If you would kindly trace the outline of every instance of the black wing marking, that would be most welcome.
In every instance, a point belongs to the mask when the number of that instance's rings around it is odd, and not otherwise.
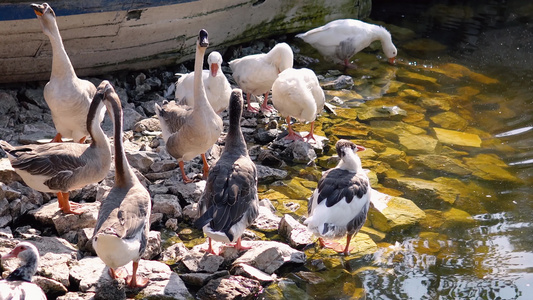
[[[217,231],[225,232],[229,239],[233,241],[233,237],[229,232],[232,226],[239,222],[253,206],[251,205],[253,201],[257,200],[257,172],[255,166],[248,157],[240,157],[235,163],[219,161],[210,171],[206,188],[201,200],[201,211],[205,210],[204,214],[194,223],[199,229],[209,223],[212,230]],[[251,223],[257,217],[258,211],[251,211],[247,222]]]
[[[344,198],[349,204],[355,197],[360,198],[369,191],[369,183],[367,177],[358,176],[358,174],[341,169],[335,168],[326,172],[320,180],[318,184],[318,195],[317,204],[321,203],[326,198],[326,206],[329,207],[333,206]]]

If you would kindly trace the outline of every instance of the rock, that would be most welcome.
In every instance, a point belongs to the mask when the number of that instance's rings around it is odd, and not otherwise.
[[[153,231],[149,231],[147,246],[141,258],[147,260],[153,259],[161,253],[161,232],[151,230]]]
[[[340,138],[344,138],[348,139],[359,138],[367,137],[370,133],[370,128],[366,125],[353,120],[348,120],[337,124],[329,129],[325,130],[326,135],[332,134]]]
[[[5,228],[0,228],[0,240],[3,239],[13,239],[13,235],[12,231],[10,227],[3,227]]]
[[[434,40],[430,39],[416,39],[406,43],[402,45],[405,51],[414,56],[422,58],[433,57],[438,55],[444,52],[447,48],[446,46]],[[403,78],[398,80],[408,82],[408,81]],[[412,83],[416,83],[416,82],[409,82]]]
[[[190,299],[194,299],[182,280],[177,273],[171,271],[169,267],[163,263],[152,261],[144,261],[145,265],[141,262],[138,273],[150,279],[149,285],[141,291],[143,296],[141,299]]]
[[[30,227],[32,226],[28,225],[25,225],[27,226],[17,227],[15,230],[15,235],[19,238],[25,239],[29,239],[40,236],[42,232],[36,229]]]
[[[169,185],[169,188],[172,194],[177,195],[181,201],[191,204],[193,203],[197,203],[205,188],[206,181],[204,180],[187,184],[185,184],[180,180],[178,181],[173,181],[165,182],[166,185]]]
[[[183,259],[183,257],[184,257],[190,253],[189,249],[182,243],[177,243],[173,245],[172,245],[163,251],[162,250],[161,256],[161,260],[165,262],[170,260],[172,264],[173,264]]]
[[[83,203],[83,213],[79,215],[69,214],[65,214],[59,210],[57,201],[52,201],[39,208],[31,211],[28,213],[33,215],[36,220],[41,223],[47,225],[53,225],[60,235],[64,234],[70,231],[75,231],[79,229],[91,227],[94,228],[98,214],[100,202],[88,203]]]
[[[150,168],[150,167],[154,162],[157,159],[159,159],[159,157],[156,153],[148,151],[143,151],[129,152],[130,151],[126,152],[126,156],[130,165],[138,170],[143,173],[147,173]]]
[[[279,134],[279,130],[277,129],[270,129],[266,130],[263,128],[258,128],[256,132],[254,134],[254,139],[258,144],[265,145],[273,141],[277,138]]]
[[[178,164],[176,160],[164,159],[166,160],[156,161],[151,164],[150,169],[154,172],[159,172],[157,173],[173,170],[178,166]]]
[[[426,216],[424,212],[410,200],[403,198],[390,196],[379,192],[375,190],[372,190],[371,198],[375,201],[379,201],[382,203],[386,203],[386,208],[380,209],[371,208],[368,215],[368,220],[372,225],[376,229],[384,232],[388,232],[402,229],[413,226],[424,220]]]
[[[126,131],[132,130],[135,124],[144,118],[141,114],[140,114],[134,109],[127,107],[123,109],[124,122],[123,120],[123,130]]]
[[[183,209],[182,214],[182,216],[186,219],[191,220],[195,220],[199,215],[198,203],[194,203],[186,205]]]
[[[94,231],[94,227],[92,228],[83,228],[79,230],[78,231],[77,238],[78,236],[77,246],[80,251],[88,253],[94,256],[96,253],[93,247],[92,243],[92,239]]]
[[[165,228],[169,229],[173,231],[177,231],[178,229],[178,220],[174,218],[169,218],[165,223]]]
[[[266,166],[258,164],[257,165],[258,181],[263,183],[264,182],[270,182],[278,180],[282,180],[286,178],[288,176],[288,172],[284,170],[276,169]]]
[[[308,245],[312,243],[312,232],[308,231],[306,226],[302,224],[297,221],[289,214],[285,214],[279,223],[279,227],[278,231],[280,235],[286,238],[290,246],[297,249],[301,249]]]
[[[397,106],[382,106],[380,107],[370,107],[363,109],[358,112],[357,119],[362,122],[380,119],[400,120],[407,115],[407,112]]]
[[[443,211],[436,210],[432,209],[425,210],[427,217],[420,224],[422,227],[432,229],[439,228],[446,229],[455,228],[463,230],[475,224],[477,222],[468,213],[462,210],[454,208],[450,208],[449,210]]]
[[[342,75],[332,80],[328,80],[327,82],[321,83],[321,87],[325,90],[332,90],[351,89],[352,86],[353,88],[354,82],[352,76]]]
[[[284,165],[284,163],[277,153],[273,152],[275,151],[261,149],[258,154],[257,156],[257,160],[261,165],[269,167],[278,168]]]
[[[162,213],[168,218],[180,218],[182,214],[182,210],[177,196],[169,194],[157,194],[153,197],[152,212],[155,213]]]
[[[224,299],[228,300],[237,299],[255,299],[257,295],[262,289],[261,285],[258,281],[240,276],[229,275],[220,278],[211,280],[208,284],[204,286],[198,291],[197,296],[198,299],[207,300],[207,299],[220,300]]]
[[[248,265],[244,264],[237,264],[232,267],[231,271],[230,271],[232,275],[238,275],[253,279],[259,281],[262,285],[266,285],[274,281],[276,276],[275,275],[270,275],[258,269]]]
[[[185,255],[182,259],[183,264],[187,267],[189,271],[194,272],[202,272],[213,273],[217,271],[222,263],[224,262],[224,258],[220,256],[207,253],[203,253],[196,251],[189,251],[189,253]]]
[[[317,156],[313,148],[309,143],[302,141],[294,141],[288,145],[286,149],[282,153],[284,158],[296,163],[301,163],[306,164],[315,160]]]
[[[224,270],[213,273],[190,273],[180,274],[180,277],[186,284],[200,287],[204,286],[212,279],[214,279],[229,275],[229,273],[227,270]]]
[[[435,153],[436,148],[438,144],[438,141],[432,137],[428,135],[417,135],[406,133],[400,133],[399,136],[399,142],[402,147],[406,153],[411,155]]]
[[[271,208],[267,206],[259,205],[259,213],[257,217],[251,226],[252,228],[264,231],[273,231],[278,229],[281,218],[274,214],[274,210],[273,206]],[[263,200],[268,200],[267,198]]]
[[[302,178],[294,177],[289,181],[278,181],[274,183],[270,186],[273,190],[277,191],[285,195],[291,199],[296,199],[307,200],[311,195],[313,191],[310,189],[302,185],[302,181],[304,181]]]
[[[443,174],[451,174],[461,176],[466,176],[472,174],[472,170],[468,169],[469,168],[458,160],[451,158],[447,156],[439,155],[420,155],[412,158],[410,162],[411,163],[410,172],[414,174],[433,174],[436,172]]]
[[[149,118],[143,119],[136,123],[135,124],[132,129],[135,132],[141,132],[148,131],[157,132],[161,131],[160,123],[158,119],[153,117]]]
[[[434,127],[433,129],[437,138],[440,143],[448,145],[457,146],[471,147],[478,148],[481,146],[481,140],[479,136],[475,134],[468,133]]]
[[[62,296],[60,296],[55,300],[94,300],[95,294],[96,293],[88,292],[90,293],[73,292],[69,292]]]
[[[465,163],[472,171],[472,175],[486,181],[500,181],[518,183],[523,181],[513,175],[505,169],[509,166],[497,156],[493,154],[480,154],[472,158],[465,157],[463,159]]]
[[[380,158],[378,159],[387,163],[393,167],[402,170],[407,170],[409,166],[409,165],[406,160],[406,154],[405,152],[395,148],[387,147],[384,152],[379,153],[378,158]]]
[[[70,254],[58,254],[51,252],[43,252],[40,248],[39,250],[41,255],[39,261],[39,266],[40,270],[37,274],[54,280],[60,283],[67,288],[70,286],[69,274],[70,276],[69,266],[74,260]]]
[[[306,262],[306,257],[303,252],[296,250],[285,244],[273,241],[255,241],[251,243],[253,248],[246,252],[240,257],[234,261],[233,265],[246,264],[254,267],[269,274],[273,273],[285,263],[295,263],[302,264]]]
[[[37,123],[35,124],[28,124],[24,125],[23,133],[19,137],[18,142],[21,144],[36,144],[40,141],[44,139],[52,139],[57,133],[56,129],[52,126],[45,123]]]
[[[452,101],[447,97],[433,97],[429,98],[421,97],[417,102],[420,106],[431,112],[443,112],[441,111],[447,112],[451,109],[452,105],[451,104]],[[439,119],[445,120],[444,118],[440,117],[436,118]],[[431,117],[432,121],[435,116]]]
[[[13,112],[18,110],[18,101],[15,94],[9,93],[4,91],[0,91],[0,113],[4,115],[6,115]]]
[[[68,289],[62,284],[55,280],[48,278],[40,276],[35,276],[32,278],[32,282],[38,285],[42,289],[45,294],[50,295],[62,295],[68,292]]]
[[[447,207],[455,202],[457,197],[462,193],[454,187],[444,184],[438,182],[415,178],[399,177],[401,178],[389,178],[384,179],[384,185],[404,192],[405,196],[410,199],[416,199],[416,203],[419,207],[426,208],[436,208]]]

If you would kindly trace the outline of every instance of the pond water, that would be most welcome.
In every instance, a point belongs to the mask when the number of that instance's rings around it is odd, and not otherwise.
[[[263,298],[312,299],[531,299],[533,292],[533,182],[533,112],[532,75],[533,59],[533,5],[518,1],[491,1],[482,5],[475,2],[414,2],[374,1],[372,19],[384,22],[391,31],[399,53],[395,67],[386,64],[379,45],[355,56],[356,70],[348,70],[346,74],[353,78],[354,85],[340,91],[326,90],[327,101],[339,107],[337,116],[325,113],[318,119],[317,132],[333,139],[348,138],[371,149],[372,153],[362,154],[363,164],[375,177],[374,189],[393,195],[410,199],[426,212],[426,218],[416,226],[388,232],[368,253],[346,257],[316,249],[307,250],[308,257],[322,259],[327,267],[327,271],[309,272],[295,270],[284,280],[266,290]],[[322,62],[309,66],[326,81],[336,67]],[[302,54],[324,60],[315,50],[295,40]],[[434,194],[425,186],[428,182],[439,183]],[[267,191],[277,187],[264,187],[263,198],[273,195]],[[293,174],[302,174],[301,167],[296,166]],[[298,129],[307,131],[309,125],[301,125]],[[317,169],[323,171],[327,167],[319,163]]]

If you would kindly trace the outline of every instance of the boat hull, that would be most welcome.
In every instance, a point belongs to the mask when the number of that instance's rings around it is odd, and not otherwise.
[[[221,49],[232,45],[279,34],[301,32],[339,18],[363,18],[369,15],[371,0],[336,0],[332,1],[294,0],[248,0],[144,1],[138,4],[134,1],[123,2],[106,0],[102,1],[64,1],[53,2],[64,45],[78,76],[95,76],[114,71],[144,69],[178,63],[193,58],[198,31],[203,27],[209,32],[210,50]],[[0,83],[47,80],[50,76],[52,60],[52,50],[48,37],[43,34],[38,21],[28,3],[12,3],[0,2],[0,9],[3,13],[0,28]],[[12,14],[5,14],[11,10]]]

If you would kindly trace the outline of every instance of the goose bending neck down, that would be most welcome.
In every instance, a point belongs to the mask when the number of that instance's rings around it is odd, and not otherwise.
[[[148,192],[138,179],[130,167],[125,154],[122,141],[123,135],[122,129],[123,115],[120,99],[109,82],[105,81],[98,87],[98,93],[103,94],[103,100],[112,117],[114,125],[115,172],[115,185],[101,204],[93,236],[93,246],[97,254],[109,268],[109,273],[112,278],[125,278],[127,284],[131,287],[145,287],[148,283],[148,279],[137,275],[137,271],[140,259],[146,248],[149,229],[149,220],[151,209],[151,200]],[[124,269],[118,269],[131,261],[133,262],[132,275],[128,275]]]
[[[337,153],[341,160],[336,167],[325,172],[319,181],[317,187],[309,200],[308,209],[309,216],[304,223],[307,224],[309,230],[319,237],[320,245],[331,248],[346,255],[350,253],[350,243],[352,236],[360,230],[366,221],[370,203],[370,187],[369,180],[361,165],[361,161],[356,152],[365,150],[364,147],[356,145],[350,141],[341,139],[336,144]],[[327,242],[323,239],[336,239],[346,234],[346,243],[344,247],[337,243]]]
[[[258,214],[257,175],[256,166],[249,157],[245,141],[240,126],[243,102],[241,89],[234,89],[230,99],[229,114],[230,124],[222,155],[210,172],[207,180],[206,187],[200,201],[199,217],[195,222],[195,226],[202,229],[207,236],[209,245],[206,252],[217,254],[212,245],[212,239],[227,243],[236,242],[235,248],[239,250],[245,250],[250,248],[242,245],[241,236],[246,228],[254,221]]]
[[[40,287],[33,283],[32,282],[32,278],[37,271],[39,260],[39,253],[36,247],[32,244],[28,242],[20,242],[12,251],[2,257],[2,260],[12,258],[19,258],[21,262],[21,265],[11,273],[8,276],[5,280],[0,281],[0,300],[17,299],[24,299],[47,300],[46,296]]]
[[[79,79],[76,74],[63,44],[56,20],[56,16],[53,10],[47,3],[31,5],[40,23],[43,33],[48,36],[52,47],[52,68],[50,80],[46,85],[44,89],[44,97],[51,111],[53,121],[58,133],[51,142],[61,142],[63,137],[72,139],[77,142],[83,143],[89,134],[85,121],[90,105],[92,99],[96,91],[96,87],[90,81]],[[102,112],[98,117],[101,123],[104,116]]]
[[[332,21],[325,25],[308,31],[304,33],[296,35],[296,37],[301,38],[319,51],[324,56],[336,62],[343,63],[345,67],[349,67],[356,68],[350,61],[351,57],[370,45],[374,40],[380,40],[385,55],[388,59],[389,63],[393,64],[397,55],[397,50],[392,41],[391,35],[384,27],[363,22],[359,20],[351,19],[341,19]]]
[[[177,105],[174,101],[167,103],[163,103],[163,106],[155,105],[155,109],[162,127],[163,137],[166,141],[166,148],[169,154],[178,160],[183,181],[186,183],[192,182],[185,173],[184,168],[184,161],[188,161],[201,154],[203,162],[203,179],[207,178],[209,167],[205,154],[217,141],[222,131],[223,127],[222,119],[215,112],[209,103],[207,97],[202,76],[202,69],[203,59],[208,43],[208,32],[202,29],[199,33],[198,38],[195,58],[194,75],[194,105],[192,108],[185,106]]]
[[[30,145],[14,147],[5,141],[0,141],[0,146],[7,154],[12,166],[28,186],[40,192],[52,192],[57,194],[59,208],[65,213],[82,214],[81,205],[69,202],[69,191],[81,188],[89,184],[98,182],[104,179],[109,170],[111,162],[111,156],[108,139],[100,126],[100,116],[104,110],[104,105],[101,100],[101,95],[95,94],[86,117],[86,127],[91,138],[91,144],[63,143],[51,143],[40,145]]]
[[[252,95],[264,94],[264,99],[260,109],[265,112],[272,112],[273,108],[268,105],[268,95],[273,83],[280,73],[288,68],[292,68],[294,56],[292,49],[287,43],[278,43],[267,53],[256,54],[250,55],[230,61],[229,64],[233,72],[233,77],[239,86],[247,95],[247,110],[256,113],[259,111],[252,107],[250,101]]]

